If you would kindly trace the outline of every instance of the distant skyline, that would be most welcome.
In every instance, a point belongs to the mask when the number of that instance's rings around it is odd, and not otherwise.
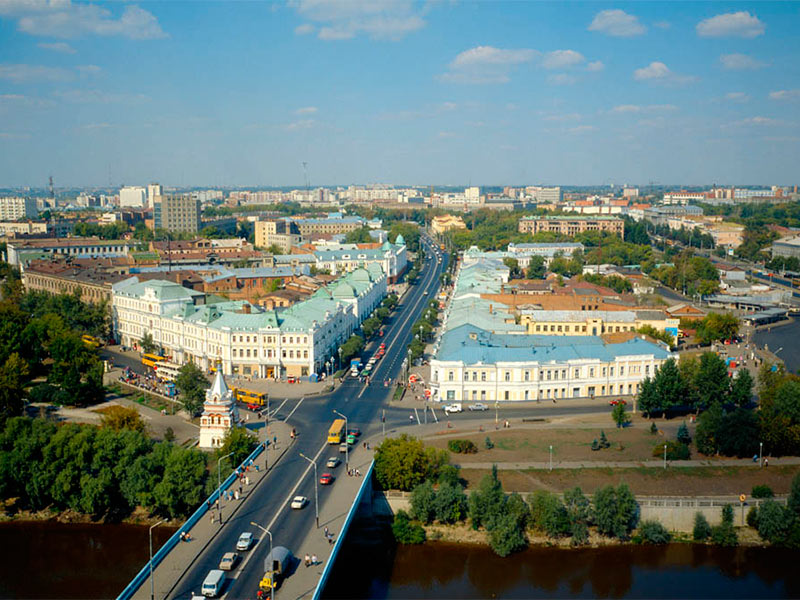
[[[569,3],[292,0],[288,2],[212,2],[82,3],[65,0],[0,0],[0,187],[43,186],[52,173],[57,186],[141,185],[154,180],[170,186],[305,186],[304,161],[310,186],[385,183],[454,185],[553,184],[569,185],[646,184],[795,184],[800,143],[800,3],[723,2]]]

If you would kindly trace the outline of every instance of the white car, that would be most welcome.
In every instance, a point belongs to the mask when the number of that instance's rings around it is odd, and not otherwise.
[[[449,414],[462,412],[462,405],[459,403],[455,403],[447,405],[443,407],[443,409],[445,413]]]
[[[237,543],[236,548],[241,551],[245,551],[249,550],[253,543],[253,532],[244,532],[240,534]]]
[[[329,458],[326,463],[326,467],[329,468],[335,468],[341,463],[341,459],[338,457],[333,456]]]
[[[488,406],[486,404],[480,403],[476,403],[468,406],[468,410],[473,411],[484,411],[488,410]]]
[[[303,509],[308,503],[308,498],[304,496],[295,496],[291,502],[291,509]]]
[[[229,552],[224,554],[219,564],[219,569],[228,571],[232,570],[238,561],[239,555],[235,552]]]

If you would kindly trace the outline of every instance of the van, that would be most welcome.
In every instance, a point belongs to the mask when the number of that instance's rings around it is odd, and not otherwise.
[[[225,574],[222,570],[216,569],[209,572],[202,585],[201,592],[204,597],[216,597],[220,595],[225,581]]]

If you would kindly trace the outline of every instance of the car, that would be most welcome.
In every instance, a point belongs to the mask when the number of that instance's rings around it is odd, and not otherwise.
[[[226,571],[232,570],[238,561],[240,556],[235,552],[226,552],[223,556],[219,564],[219,569]]]
[[[256,404],[250,403],[248,403],[247,406],[248,409],[252,411],[258,411],[260,410],[260,406]]]
[[[332,474],[325,472],[327,473],[323,473],[320,477],[319,483],[322,485],[329,485],[333,483],[334,479],[334,478]]]
[[[428,295],[428,291],[426,289],[423,293],[423,295],[427,296]]]
[[[246,551],[250,549],[252,545],[254,540],[252,532],[242,532],[239,537],[236,546],[237,550]]]
[[[480,403],[476,403],[468,406],[468,410],[473,411],[484,411],[488,410],[488,406],[486,404]]]
[[[338,457],[333,456],[329,458],[326,463],[326,467],[329,468],[336,468],[340,463],[341,465],[341,459]]]
[[[350,445],[354,445],[356,442],[356,438],[354,435],[350,434],[349,433],[346,439],[346,443]]]
[[[609,405],[613,406],[620,405],[625,405],[628,403],[623,399],[613,399],[609,401]]]
[[[340,442],[339,451],[341,453],[347,453],[348,451],[348,445],[346,442],[342,442],[341,444]]]
[[[455,403],[448,405],[444,406],[443,410],[446,414],[463,412],[462,411],[462,405],[459,403]]]
[[[292,509],[303,509],[308,503],[308,498],[304,496],[300,496],[298,495],[293,498],[290,505]]]
[[[348,430],[348,435],[351,435],[356,437],[360,437],[362,431],[358,428],[353,428]]]
[[[288,380],[288,383],[292,384],[297,382],[297,378],[293,376],[289,376],[287,382]]]

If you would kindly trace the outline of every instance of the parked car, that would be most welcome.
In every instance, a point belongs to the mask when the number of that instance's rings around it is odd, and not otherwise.
[[[250,403],[248,405],[247,403],[247,408],[252,411],[258,411],[260,410],[260,406],[256,404]]]
[[[242,532],[239,537],[236,546],[237,550],[246,551],[250,549],[253,543],[253,532]]]
[[[291,502],[291,509],[303,509],[308,503],[308,498],[304,496],[295,496]]]
[[[625,405],[628,403],[623,399],[613,399],[609,401],[609,405],[613,406],[620,405]]]
[[[480,403],[476,403],[468,406],[468,410],[473,411],[484,411],[488,410],[488,406],[486,404]]]
[[[341,463],[341,459],[338,457],[333,456],[329,458],[326,463],[326,467],[329,468],[335,468]]]
[[[226,552],[223,556],[219,564],[219,569],[229,571],[233,569],[239,559],[239,555],[235,552]]]
[[[322,485],[329,485],[333,483],[334,478],[331,474],[326,472],[321,475],[319,482]]]

